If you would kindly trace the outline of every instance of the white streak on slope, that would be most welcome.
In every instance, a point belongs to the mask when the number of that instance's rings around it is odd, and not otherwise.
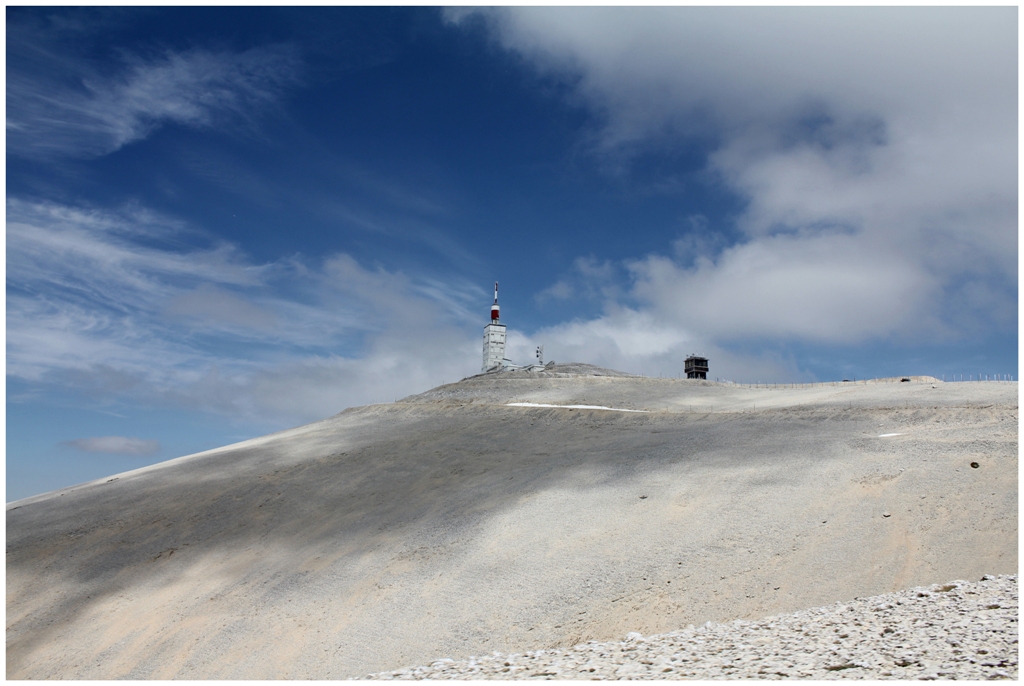
[[[589,409],[613,411],[626,412],[645,413],[649,411],[616,408],[612,408],[604,406],[580,405],[565,405],[543,404],[524,402],[508,403],[507,406],[522,407],[556,408],[581,409]]]

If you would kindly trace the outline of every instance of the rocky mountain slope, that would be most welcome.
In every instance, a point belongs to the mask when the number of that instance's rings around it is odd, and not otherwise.
[[[922,585],[1017,571],[1017,384],[901,382],[751,388],[709,382],[618,376],[582,366],[557,366],[543,372],[481,375],[391,404],[355,408],[316,423],[7,505],[7,677],[15,678],[342,678],[426,663],[438,658],[520,652],[676,630],[680,627],[785,613]],[[631,411],[521,406],[508,403],[603,406]]]
[[[970,582],[962,580],[911,589],[758,620],[704,625],[646,637],[632,631],[622,642],[586,642],[567,649],[553,649],[506,655],[499,653],[464,660],[440,659],[430,665],[374,674],[368,678],[410,680],[433,679],[669,679],[861,679],[955,679],[982,680],[1018,678],[1018,588],[1016,575],[1007,575]]]

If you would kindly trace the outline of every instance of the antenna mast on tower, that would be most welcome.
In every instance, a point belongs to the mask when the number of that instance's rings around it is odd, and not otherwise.
[[[492,322],[498,322],[500,317],[499,318],[500,309],[498,303],[498,283],[496,280],[494,288],[494,300],[493,304],[491,308],[491,318]]]

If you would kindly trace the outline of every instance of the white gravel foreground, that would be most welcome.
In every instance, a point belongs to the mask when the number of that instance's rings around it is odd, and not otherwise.
[[[543,650],[509,655],[497,654],[460,661],[438,660],[430,665],[368,675],[372,679],[692,679],[783,678],[828,679],[1018,679],[1018,595],[1016,575],[984,576],[980,582],[960,581],[906,590],[754,621],[740,620],[645,637],[631,632],[623,642],[589,642],[564,650]]]

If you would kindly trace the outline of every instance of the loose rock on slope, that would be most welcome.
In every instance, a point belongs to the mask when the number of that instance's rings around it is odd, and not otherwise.
[[[715,624],[647,637],[632,632],[625,641],[601,643],[593,641],[565,650],[546,650],[506,655],[500,653],[457,661],[446,659],[424,666],[368,675],[372,679],[681,679],[797,678],[820,679],[1018,679],[1018,591],[1016,574],[917,588],[759,620]]]

